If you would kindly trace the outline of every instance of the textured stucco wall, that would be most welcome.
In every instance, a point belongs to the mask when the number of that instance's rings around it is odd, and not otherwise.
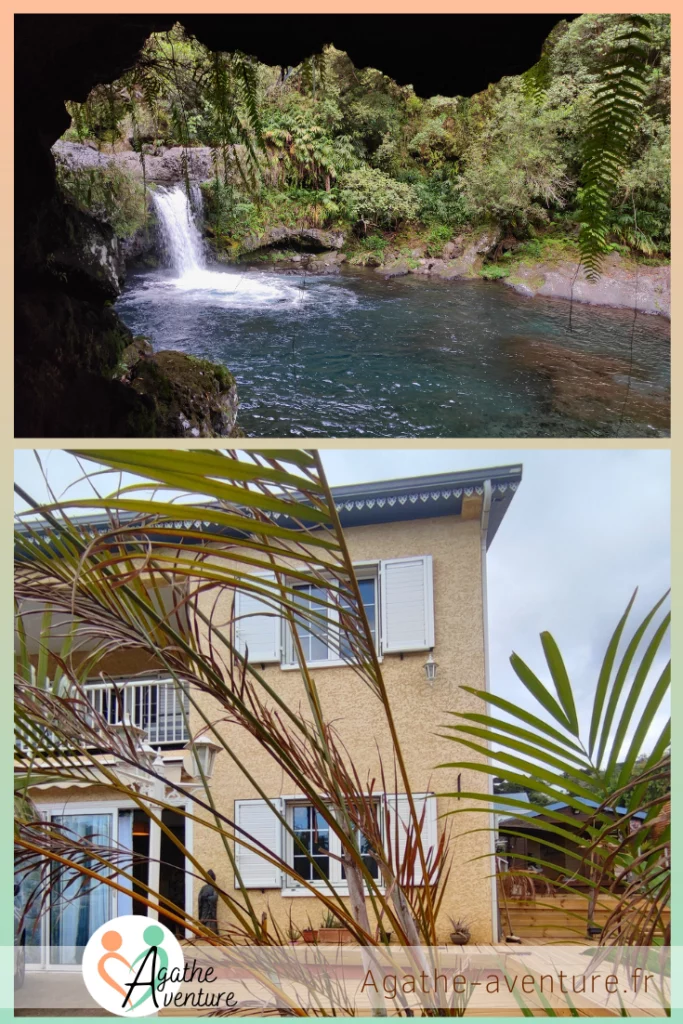
[[[436,735],[449,720],[449,712],[469,709],[484,710],[482,702],[458,688],[462,685],[484,688],[484,666],[480,523],[473,515],[469,521],[450,517],[347,529],[346,536],[353,562],[425,554],[433,555],[435,631],[434,656],[439,665],[435,684],[427,684],[423,667],[426,653],[385,656],[382,667],[414,792],[457,790],[457,770],[435,770],[439,762],[471,758],[466,750]],[[384,716],[376,698],[348,667],[328,667],[313,670],[326,716],[333,719],[361,778],[380,779],[380,757],[393,777],[392,748]],[[453,864],[441,918],[444,940],[450,930],[448,916],[463,917],[470,923],[474,941],[489,942],[492,937],[489,861],[473,859],[489,852],[488,833],[465,834],[486,824],[483,814],[461,814],[439,822],[439,830],[452,829],[450,852]],[[259,745],[239,727],[223,725],[222,729],[238,759],[248,766],[270,797],[297,795],[297,789]],[[249,891],[259,915],[264,909],[286,929],[290,916],[295,925],[320,924],[322,907],[313,897],[282,897],[279,890]],[[225,752],[218,753],[212,781],[212,792],[221,809],[232,817],[235,800],[259,796]],[[234,892],[232,872],[218,836],[200,828],[195,829],[195,851],[204,865],[213,867],[221,885]],[[299,673],[269,666],[262,673],[292,708],[309,717]],[[474,773],[462,773],[461,790],[486,791],[486,779]],[[438,799],[438,814],[467,805],[465,801]],[[219,622],[230,617],[229,594],[216,610]],[[221,906],[219,924],[228,924]]]
[[[483,702],[459,689],[463,685],[485,687],[481,564],[480,501],[468,501],[460,518],[454,516],[347,529],[345,535],[353,562],[427,554],[433,555],[436,679],[433,685],[426,682],[424,667],[426,652],[384,656],[382,668],[414,793],[456,791],[458,771],[435,768],[440,762],[479,759],[477,755],[439,736],[452,711],[484,710]],[[377,699],[347,666],[313,670],[326,716],[333,720],[361,778],[375,779],[375,790],[380,789],[380,759],[393,780],[392,746],[383,713]],[[450,830],[451,872],[440,918],[441,940],[448,940],[449,916],[465,919],[471,926],[473,942],[492,941],[490,859],[480,859],[489,852],[489,834],[480,830],[488,823],[482,813],[460,813],[438,821],[439,832]],[[271,797],[296,795],[298,791],[265,751],[240,727],[223,723],[220,727],[239,761],[244,763]],[[264,910],[286,930],[291,916],[294,925],[321,924],[322,906],[314,897],[284,896],[276,889],[249,893],[259,916]],[[235,800],[259,796],[226,753],[217,754],[211,788],[217,807],[232,820]],[[219,835],[195,824],[192,849],[205,868],[213,867],[220,885],[236,896],[231,868]],[[292,708],[309,717],[299,673],[272,665],[262,673]],[[108,657],[101,666],[113,676],[124,676],[156,667],[133,650]],[[40,793],[38,801],[102,799],[102,790]],[[462,772],[461,789],[486,792],[487,781],[484,775]],[[214,611],[218,623],[230,620],[232,594],[226,590]],[[438,814],[468,806],[465,800],[438,798]],[[210,717],[224,717],[206,696],[200,700]],[[219,903],[219,927],[229,926],[228,911]],[[206,597],[212,607],[216,596]]]

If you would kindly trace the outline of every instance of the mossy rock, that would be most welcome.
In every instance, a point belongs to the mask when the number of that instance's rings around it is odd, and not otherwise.
[[[223,366],[176,351],[160,351],[150,358],[142,358],[136,363],[131,376],[131,386],[138,394],[148,396],[154,401],[158,418],[157,436],[178,437],[236,437],[237,395],[236,382],[229,370]]]
[[[120,357],[120,361],[126,368],[130,368],[138,363],[140,359],[153,356],[153,346],[145,336],[135,336],[133,340],[123,351]]]

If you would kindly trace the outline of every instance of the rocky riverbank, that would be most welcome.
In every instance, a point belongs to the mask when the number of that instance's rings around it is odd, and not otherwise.
[[[303,263],[311,273],[336,273],[343,264],[372,267],[378,276],[391,279],[411,274],[449,280],[480,278],[500,282],[531,299],[537,295],[596,305],[629,309],[670,318],[670,265],[645,265],[615,252],[606,259],[599,281],[591,282],[579,268],[576,249],[573,242],[541,239],[535,243],[535,256],[528,251],[530,246],[505,236],[496,225],[460,232],[436,245],[425,231],[377,232],[372,238],[377,241],[377,249],[368,248],[368,239],[358,239],[349,228],[322,229],[303,225],[272,225],[234,240],[228,248],[221,247],[207,223],[207,242],[218,262],[251,261],[271,263],[279,269],[300,271]],[[56,160],[72,170],[113,165],[137,179],[142,179],[143,171],[139,155],[134,151],[102,152],[90,145],[60,141],[52,148]],[[145,181],[167,187],[184,180],[182,147],[153,150],[145,154]],[[157,243],[149,224],[121,242],[121,254],[127,264],[151,256]],[[187,149],[187,173],[190,180],[199,184],[216,176],[211,149],[204,146]]]
[[[576,260],[555,259],[497,261],[494,254],[500,243],[500,233],[493,228],[485,228],[459,236],[444,245],[442,257],[425,255],[424,246],[416,245],[406,252],[389,251],[360,261],[348,247],[348,237],[341,246],[330,246],[330,252],[313,255],[275,248],[269,253],[267,239],[253,249],[259,249],[257,258],[281,270],[300,272],[303,265],[309,273],[336,273],[344,264],[370,266],[375,274],[387,280],[414,275],[444,280],[479,279],[501,283],[530,298],[539,295],[587,304],[636,310],[640,313],[670,317],[671,299],[670,268],[668,264],[653,266],[635,262],[614,252],[606,258],[600,278],[594,282],[588,279]],[[253,258],[250,252],[243,259],[249,261]],[[294,241],[298,232],[290,231]]]
[[[643,313],[661,315],[670,318],[671,300],[670,269],[669,265],[655,266],[640,265],[613,253],[606,259],[599,280],[589,281],[582,270],[577,273],[577,264],[562,263],[554,264],[542,263],[532,266],[516,266],[510,276],[503,279],[503,283],[511,287],[520,294],[530,297],[538,295],[566,299],[588,304],[633,309]]]

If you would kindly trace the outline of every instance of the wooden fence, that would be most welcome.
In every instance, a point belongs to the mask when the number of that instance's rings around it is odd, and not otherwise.
[[[587,922],[588,900],[580,896],[556,895],[539,896],[529,900],[506,898],[500,895],[500,912],[503,935],[514,934],[524,940],[582,942],[592,941],[587,937]],[[594,923],[603,927],[617,903],[616,897],[601,896],[593,916]],[[667,910],[664,917],[668,925],[669,914]]]

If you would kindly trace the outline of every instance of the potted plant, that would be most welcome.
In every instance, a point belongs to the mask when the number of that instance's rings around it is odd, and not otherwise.
[[[470,928],[465,920],[451,918],[450,921],[452,930],[450,935],[451,943],[459,945],[465,945],[470,941],[471,935]]]
[[[353,934],[329,909],[323,918],[321,926],[318,932],[318,939],[321,944],[349,944],[354,942],[354,938]]]
[[[313,928],[309,919],[309,926],[302,929],[301,932],[301,937],[306,944],[317,944],[318,940],[318,930]]]

